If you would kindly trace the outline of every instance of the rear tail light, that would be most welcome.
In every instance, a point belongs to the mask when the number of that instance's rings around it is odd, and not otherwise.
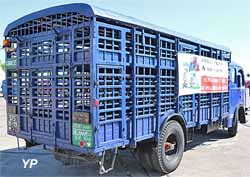
[[[99,106],[99,100],[95,99],[94,102],[94,106],[97,107]]]
[[[4,39],[3,42],[3,48],[7,47],[11,47],[11,43],[10,40],[6,39]]]

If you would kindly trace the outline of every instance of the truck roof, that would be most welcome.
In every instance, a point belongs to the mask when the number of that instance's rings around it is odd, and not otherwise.
[[[32,13],[22,17],[9,24],[6,28],[4,34],[4,36],[8,36],[9,31],[18,26],[28,21],[45,16],[52,15],[58,13],[74,12],[78,12],[82,14],[87,17],[91,17],[96,16],[102,17],[115,20],[125,24],[130,24],[134,26],[138,26],[146,28],[163,33],[167,34],[168,35],[176,36],[183,39],[206,46],[222,50],[227,52],[231,52],[231,51],[228,47],[221,45],[215,44],[215,43],[200,39],[181,33],[171,30],[167,28],[156,25],[137,19],[133,17],[124,15],[116,12],[104,9],[86,4],[82,3],[71,3],[73,4],[68,4],[51,7],[46,9],[35,12]]]
[[[232,61],[230,63],[231,67],[232,66],[240,68],[243,68],[239,63]]]

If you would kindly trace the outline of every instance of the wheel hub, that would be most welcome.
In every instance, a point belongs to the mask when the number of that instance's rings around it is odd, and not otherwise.
[[[166,142],[165,145],[165,152],[172,150],[174,150],[176,145],[177,144],[171,144],[173,143]]]
[[[174,159],[176,156],[178,152],[178,149],[176,135],[174,134],[170,134],[166,140],[165,144],[164,142],[164,147],[165,155],[168,160]]]

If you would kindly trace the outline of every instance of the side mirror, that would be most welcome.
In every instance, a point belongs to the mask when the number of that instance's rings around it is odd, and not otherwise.
[[[250,77],[250,74],[248,72],[247,77]]]

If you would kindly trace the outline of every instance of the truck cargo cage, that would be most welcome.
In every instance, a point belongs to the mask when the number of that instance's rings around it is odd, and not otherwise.
[[[151,140],[158,141],[161,128],[164,122],[170,115],[177,114],[183,118],[183,127],[187,132],[196,128],[217,122],[223,122],[232,112],[229,106],[230,100],[230,92],[206,93],[198,93],[179,96],[178,90],[179,86],[178,53],[185,53],[208,57],[215,60],[231,63],[231,52],[228,48],[195,38],[128,17],[84,4],[70,4],[50,8],[25,16],[8,25],[4,34],[6,39],[10,40],[11,46],[6,51],[6,64],[8,133],[19,137],[31,142],[49,145],[59,149],[66,149],[84,153],[102,154],[104,159],[106,150],[115,149],[114,154],[115,159],[118,147],[136,147],[142,140]],[[109,171],[104,168],[104,160],[100,161],[100,174]],[[110,169],[114,168],[112,161]]]

